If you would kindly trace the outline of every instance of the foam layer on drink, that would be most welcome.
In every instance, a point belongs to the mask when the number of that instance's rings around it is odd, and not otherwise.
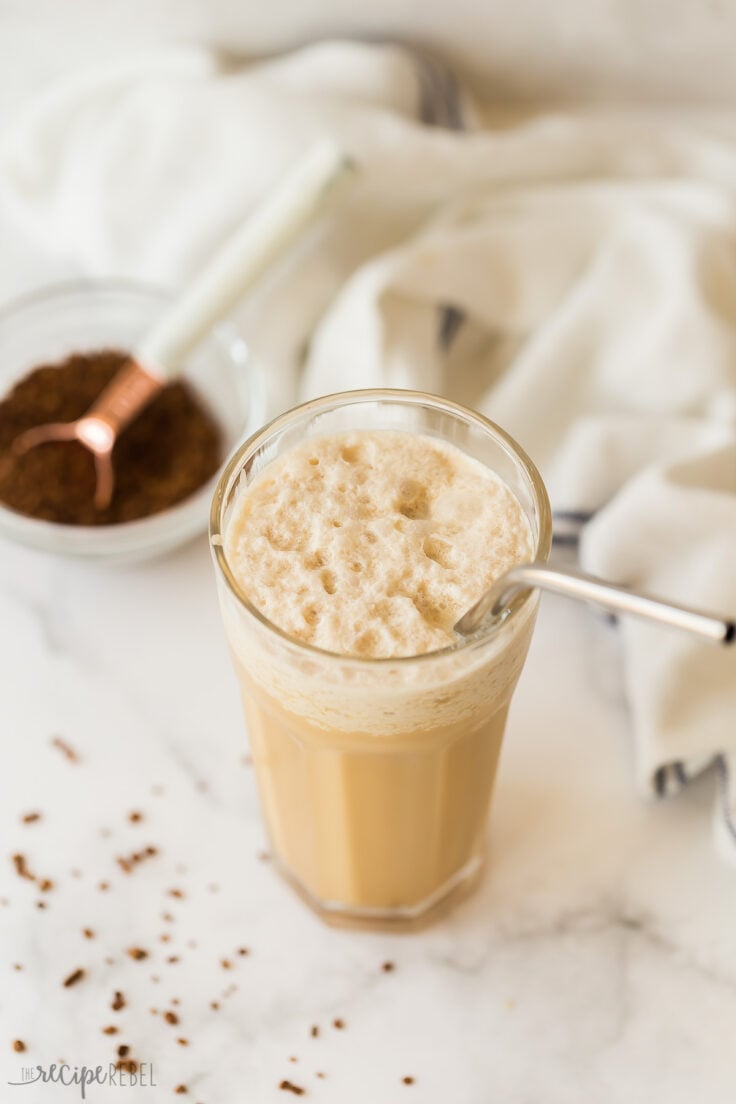
[[[256,608],[287,634],[331,652],[367,657],[416,656],[454,643],[453,625],[462,614],[507,568],[532,557],[533,539],[528,522],[516,497],[496,474],[454,446],[426,435],[373,429],[308,439],[272,462],[236,497],[225,535],[225,553],[236,580]]]

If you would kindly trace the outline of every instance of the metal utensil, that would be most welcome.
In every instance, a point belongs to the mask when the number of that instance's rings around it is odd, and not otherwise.
[[[611,583],[592,575],[547,566],[543,564],[523,564],[512,568],[497,580],[493,585],[455,624],[454,631],[464,636],[471,635],[489,618],[501,623],[513,607],[514,603],[522,593],[532,588],[539,588],[592,603],[613,612],[643,617],[671,627],[684,630],[716,643],[731,644],[736,636],[736,624],[734,620],[689,607],[682,606]]]
[[[17,455],[47,442],[77,440],[93,454],[96,472],[95,507],[105,509],[111,501],[114,483],[112,451],[118,435],[167,383],[179,376],[184,358],[286,249],[324,208],[336,185],[354,166],[348,156],[330,140],[316,145],[256,208],[176,303],[146,337],[84,415],[71,423],[51,423],[26,430],[12,444]]]

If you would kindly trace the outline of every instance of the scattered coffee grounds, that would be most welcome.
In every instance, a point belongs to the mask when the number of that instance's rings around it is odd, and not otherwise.
[[[333,1027],[336,1029],[341,1030],[345,1028],[345,1021],[339,1018],[333,1019]]]
[[[83,968],[78,968],[63,981],[63,986],[67,988],[73,986],[82,980],[85,976],[85,972]]]
[[[402,1079],[403,1084],[410,1085],[414,1084],[415,1080],[412,1076],[404,1076]]]
[[[306,1090],[286,1079],[283,1079],[279,1085],[279,1089],[293,1093],[295,1095],[304,1095]]]
[[[109,883],[105,881],[99,882],[97,887],[100,892],[107,892],[110,887]]]
[[[58,735],[52,737],[51,744],[60,751],[68,761],[75,763],[79,761],[78,753],[63,739]],[[2,494],[0,490],[0,498],[2,498]]]
[[[115,1068],[122,1071],[130,1073],[136,1073],[139,1068],[139,1064],[134,1058],[119,1058],[115,1064]]]
[[[41,910],[43,910],[47,908],[46,902],[42,901],[37,901],[36,903],[36,907]]]
[[[12,856],[12,860],[16,871],[19,877],[32,881],[36,881],[36,876],[30,871],[27,865],[27,861],[24,855],[19,853],[17,853]]]
[[[116,1011],[122,1010],[125,1006],[125,999],[123,993],[115,990],[113,1000],[111,1003],[111,1008]]]
[[[138,811],[132,811],[128,816],[128,820],[132,823],[139,823],[143,818],[143,814]]]
[[[12,966],[15,971],[21,971],[23,968],[22,964],[16,963]]]
[[[187,1087],[182,1083],[175,1088],[174,1092],[177,1094],[186,1094],[188,1091]]]
[[[41,812],[30,812],[24,815],[23,815],[21,819],[23,824],[28,824],[37,822],[41,817]]]
[[[96,936],[93,930],[89,928],[82,929],[83,936],[87,939],[92,939]]]
[[[381,968],[384,973],[393,972],[395,969],[395,963],[391,961],[384,961]]]
[[[17,1053],[22,1053],[26,1051],[26,1046],[24,1042],[20,1039],[16,1039],[13,1043],[13,1050]]]
[[[315,1038],[319,1036],[319,1029],[318,1025],[312,1025],[310,1032],[311,1037]]]
[[[210,1008],[215,1011],[219,1010],[220,1006],[218,1002],[216,1001],[211,1001],[210,1004]]]
[[[112,1035],[118,1033],[118,1027],[114,1025],[108,1025],[103,1028],[102,1032],[107,1035]]]
[[[173,955],[168,957],[167,957],[166,961],[170,964],[175,964],[179,962],[180,961],[179,956]]]
[[[48,878],[40,878],[30,870],[26,857],[20,853],[16,853],[12,855],[12,859],[17,875],[26,880],[36,883],[41,892],[47,892],[54,888],[54,882]],[[44,902],[37,902],[37,908],[45,908],[46,906]]]
[[[168,1024],[175,1025],[179,1023],[179,1019],[176,1013],[172,1012],[174,1011],[167,1010],[163,1016],[164,1019]]]
[[[119,1057],[123,1058],[127,1057],[130,1051],[130,1046],[126,1044],[120,1044],[117,1049],[118,1058]]]
[[[245,947],[242,947],[238,948],[237,952],[239,956],[247,956],[249,953],[249,949]]]
[[[136,961],[142,961],[148,957],[148,951],[139,947],[133,947],[126,950],[129,957]]]
[[[129,873],[133,871],[135,867],[149,858],[156,856],[158,853],[158,849],[152,846],[148,846],[139,852],[132,852],[131,855],[118,857],[116,861],[121,868],[125,873]]]
[[[168,890],[168,895],[174,898],[183,899],[185,895],[182,890],[177,888],[172,889]]]
[[[327,1075],[323,1072],[321,1071],[317,1071],[316,1073],[316,1077],[320,1079],[325,1079]]]
[[[221,967],[226,970],[232,969],[232,963],[227,958],[223,958],[220,963]]]
[[[22,378],[0,404],[0,499],[13,510],[26,515],[64,524],[96,526],[116,524],[155,514],[178,503],[200,488],[217,470],[222,456],[221,430],[188,384],[179,381],[166,386],[121,434],[113,450],[115,489],[111,505],[103,511],[94,507],[95,474],[93,456],[77,442],[50,443],[39,446],[18,457],[11,444],[22,431],[48,422],[69,422],[83,415],[128,359],[122,350],[105,349],[88,353],[74,353],[61,363],[41,365]]]
[[[185,1047],[189,1045],[189,1040],[185,1038],[181,1037],[176,1040],[178,1045]]]

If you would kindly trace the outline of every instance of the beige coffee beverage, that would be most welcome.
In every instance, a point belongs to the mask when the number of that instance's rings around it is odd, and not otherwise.
[[[468,643],[457,638],[452,625],[498,577],[515,564],[535,558],[540,543],[528,511],[498,472],[454,443],[415,429],[358,427],[298,439],[231,487],[220,547],[229,579],[246,608],[221,587],[225,625],[242,692],[262,806],[275,860],[315,906],[326,912],[382,920],[419,916],[475,872],[480,864],[485,824],[511,695],[526,655],[537,605],[532,596],[489,638]]]

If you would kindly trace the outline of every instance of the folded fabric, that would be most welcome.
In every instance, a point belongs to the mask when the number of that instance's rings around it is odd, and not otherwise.
[[[471,99],[438,66],[398,47],[327,43],[267,63],[236,70],[195,49],[164,51],[111,70],[79,75],[32,107],[0,139],[0,295],[63,273],[125,276],[179,285],[311,140],[329,131],[350,149],[363,167],[354,191],[239,314],[240,325],[268,371],[272,411],[317,393],[366,386],[417,387],[468,402],[505,426],[533,456],[545,477],[559,522],[588,520],[583,550],[585,565],[612,577],[735,614],[736,392],[736,119],[657,114],[542,116],[494,131],[478,129]],[[735,657],[630,621],[621,627],[640,778],[645,788],[667,793],[709,763],[718,762],[725,799],[718,832],[736,857],[736,764]]]
[[[707,183],[620,181],[494,186],[443,211],[408,243],[362,267],[348,283],[315,336],[304,385],[310,395],[349,385],[416,387],[454,395],[500,422],[529,450],[543,471],[554,506],[563,511],[593,512],[647,463],[726,440],[733,434],[736,415],[736,214],[732,200]],[[451,343],[439,341],[437,306],[449,303],[463,314],[465,325]]]
[[[0,234],[4,263],[0,272],[0,296],[7,299],[38,283],[69,276],[116,276],[174,287],[184,282],[278,177],[314,140],[331,133],[359,159],[364,171],[341,217],[326,221],[239,316],[244,330],[268,367],[272,409],[289,405],[296,393],[298,365],[308,336],[347,274],[368,257],[406,237],[442,199],[447,190],[439,170],[446,158],[429,136],[450,133],[430,127],[473,118],[473,104],[445,71],[423,56],[395,47],[327,42],[270,62],[238,69],[208,51],[191,47],[156,50],[127,62],[79,73],[35,102],[0,134]],[[415,142],[426,148],[427,176],[415,188]]]
[[[630,582],[659,595],[707,609],[736,611],[736,443],[677,462],[650,468],[634,478],[584,530],[580,553],[584,564],[593,571],[620,582]],[[632,709],[638,779],[642,789],[659,795],[675,793],[712,763],[718,767],[721,789],[716,821],[716,838],[723,853],[736,862],[736,741],[732,732],[736,715],[736,648],[716,648],[697,642],[685,634],[661,631],[647,622],[627,619],[621,623],[627,690]]]

